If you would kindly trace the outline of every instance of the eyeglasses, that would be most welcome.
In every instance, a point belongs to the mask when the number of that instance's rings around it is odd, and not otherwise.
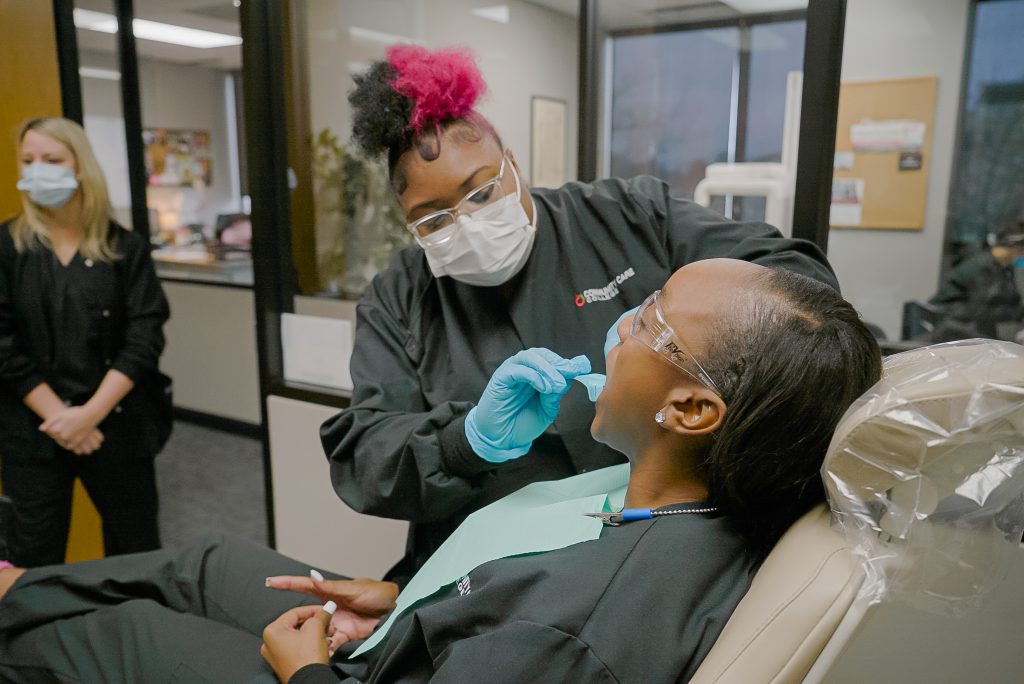
[[[631,336],[661,355],[678,368],[717,394],[721,395],[720,390],[691,352],[690,352],[678,341],[678,337],[667,321],[659,303],[661,291],[657,290],[642,303],[635,313],[632,321]]]
[[[475,213],[490,206],[497,205],[506,195],[503,185],[508,155],[502,157],[501,165],[497,176],[467,193],[455,207],[434,212],[407,224],[407,228],[421,244],[437,245],[446,241],[452,236],[458,215]]]

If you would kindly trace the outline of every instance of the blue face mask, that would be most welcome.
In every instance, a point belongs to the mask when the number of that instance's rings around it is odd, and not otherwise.
[[[17,189],[27,193],[32,201],[44,207],[52,209],[59,208],[68,202],[74,194],[78,187],[78,182],[73,170],[67,167],[39,162],[35,162],[21,169],[21,178],[16,185]]]

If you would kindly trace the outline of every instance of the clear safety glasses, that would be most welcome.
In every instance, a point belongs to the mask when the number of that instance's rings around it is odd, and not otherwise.
[[[508,156],[504,155],[497,176],[467,193],[455,207],[434,212],[407,224],[407,229],[423,244],[438,244],[445,241],[450,237],[458,215],[475,213],[490,206],[496,206],[506,195],[503,182],[506,174]]]
[[[722,394],[714,382],[694,356],[678,341],[678,337],[667,321],[659,303],[661,291],[657,290],[644,301],[633,316],[631,331],[633,337],[664,357],[677,367],[717,394]]]

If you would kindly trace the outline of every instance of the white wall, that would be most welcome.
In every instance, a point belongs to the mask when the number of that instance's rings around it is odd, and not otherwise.
[[[277,550],[286,555],[348,576],[379,578],[403,556],[408,523],[355,513],[337,497],[332,487],[329,466],[318,437],[320,424],[337,413],[337,409],[271,395],[267,402],[273,488],[274,521]]]
[[[954,155],[962,71],[966,39],[969,0],[849,0],[847,11],[842,74],[843,82],[930,76],[938,76],[938,91],[923,231],[864,231],[833,228],[829,238],[828,258],[837,272],[844,296],[860,311],[865,320],[880,325],[891,339],[899,338],[903,301],[928,298],[936,291],[939,281],[949,191]]]
[[[261,419],[255,313],[253,293],[250,289],[177,282],[165,280],[162,284],[171,308],[171,317],[164,329],[167,344],[160,361],[161,369],[174,379],[174,404],[179,407],[256,424],[260,423]]]
[[[352,26],[421,42],[429,47],[467,46],[473,49],[489,90],[478,109],[492,121],[528,178],[530,167],[530,117],[531,97],[536,95],[564,99],[568,104],[566,145],[568,180],[576,178],[577,74],[577,27],[575,18],[517,0],[509,0],[510,20],[506,25],[474,16],[470,11],[481,6],[477,0],[309,0],[305,3],[309,43],[308,60],[313,132],[329,127],[343,143],[348,141],[352,121],[346,96],[352,85],[350,68],[356,70],[384,57],[385,43],[351,39],[349,31]]]

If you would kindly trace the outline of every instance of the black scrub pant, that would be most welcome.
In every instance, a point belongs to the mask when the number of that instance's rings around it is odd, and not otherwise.
[[[292,607],[318,603],[313,596],[265,588],[264,578],[275,575],[308,575],[310,567],[252,542],[211,534],[182,547],[81,563],[33,569],[21,576],[0,602],[0,682],[180,682],[187,683],[278,682],[259,652],[263,628]],[[321,570],[325,577],[336,580],[340,576]]]
[[[126,457],[104,453],[103,449],[86,457],[56,447],[54,457],[47,460],[3,459],[1,475],[4,491],[14,502],[13,538],[8,540],[12,562],[21,567],[33,567],[64,563],[70,522],[73,486],[76,477],[80,478],[102,519],[105,554],[109,556],[157,549],[160,545],[157,516],[158,502],[153,457]]]

